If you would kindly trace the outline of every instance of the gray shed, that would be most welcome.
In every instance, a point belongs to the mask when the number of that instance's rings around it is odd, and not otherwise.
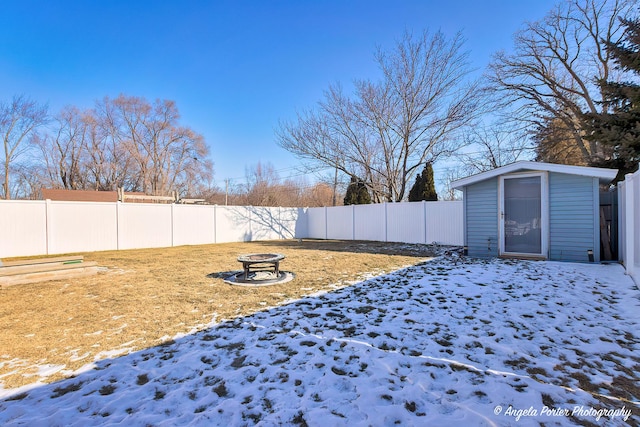
[[[595,262],[600,261],[600,230],[599,185],[610,183],[616,176],[618,170],[521,161],[455,181],[452,187],[463,191],[465,245],[470,256],[481,257],[515,257],[564,261],[589,262],[591,253]]]

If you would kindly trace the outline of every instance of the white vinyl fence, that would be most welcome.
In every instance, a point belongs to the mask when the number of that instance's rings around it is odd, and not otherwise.
[[[380,241],[453,245],[463,246],[463,206],[461,201],[443,202],[411,202],[317,208],[283,208],[195,205],[44,201],[0,201],[0,258],[50,254],[232,242],[302,238]],[[629,175],[619,185],[619,206],[620,254],[627,271],[640,285],[640,171]]]
[[[262,240],[289,239],[297,236],[304,237],[306,233],[306,217],[304,208],[276,208],[166,204],[76,202],[48,201],[0,201],[0,258],[7,257],[140,248],[165,247],[183,245]]]
[[[620,232],[619,247],[619,252],[627,272],[634,280],[640,286],[640,170],[632,174],[627,174],[624,181],[618,182],[619,206],[619,228]]]
[[[361,240],[458,245],[463,245],[462,202],[422,202],[377,204],[305,209],[198,205],[51,201],[19,201],[0,201],[0,258],[9,257],[142,248],[165,247],[185,245],[298,238]]]
[[[308,208],[307,217],[308,223],[307,230],[308,238],[352,240],[364,240],[415,243],[433,243],[462,246],[464,241],[463,232],[463,205],[461,201],[441,201],[437,202],[413,202],[342,206],[338,207]]]

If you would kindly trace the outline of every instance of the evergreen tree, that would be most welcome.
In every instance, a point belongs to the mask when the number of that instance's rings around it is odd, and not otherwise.
[[[344,205],[361,204],[371,204],[371,198],[366,186],[363,181],[357,178],[352,176],[344,200]]]
[[[423,173],[416,175],[416,179],[414,184],[409,193],[408,197],[408,201],[412,202],[415,201],[419,201],[423,200],[422,196],[424,193],[425,187],[425,183],[423,179]]]
[[[438,197],[435,186],[434,175],[433,169],[431,163],[427,163],[423,172],[423,175],[426,175],[425,192],[424,194],[425,196],[424,200],[429,201],[437,201]]]
[[[433,174],[433,169],[431,163],[427,163],[422,173],[416,176],[416,180],[409,193],[408,200],[411,201],[437,201],[438,197],[436,192]]]
[[[611,107],[608,113],[585,115],[589,119],[588,138],[593,141],[611,146],[613,150],[613,156],[598,165],[617,168],[620,170],[616,180],[623,179],[624,174],[635,171],[640,161],[640,85],[632,82],[620,82],[600,81],[599,83],[605,96],[605,101]],[[640,77],[640,17],[633,20],[620,19],[626,27],[625,41],[607,44],[607,50],[613,56],[618,68],[633,73]]]
[[[357,182],[356,178],[352,176],[351,179],[349,186],[347,188],[343,203],[345,204],[343,205],[348,205],[357,204]]]

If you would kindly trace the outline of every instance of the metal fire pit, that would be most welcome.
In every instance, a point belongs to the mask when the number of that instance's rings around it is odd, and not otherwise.
[[[280,263],[285,257],[284,255],[275,253],[267,253],[263,254],[247,254],[241,255],[236,259],[243,264],[243,271],[233,274],[224,281],[231,284],[236,284],[248,286],[258,286],[282,283],[292,280],[294,276],[292,272],[280,271]]]

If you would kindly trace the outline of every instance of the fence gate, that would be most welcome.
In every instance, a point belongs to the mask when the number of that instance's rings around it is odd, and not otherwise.
[[[618,193],[617,188],[612,190],[600,193],[600,244],[601,248],[600,252],[602,261],[619,260],[618,247]]]

